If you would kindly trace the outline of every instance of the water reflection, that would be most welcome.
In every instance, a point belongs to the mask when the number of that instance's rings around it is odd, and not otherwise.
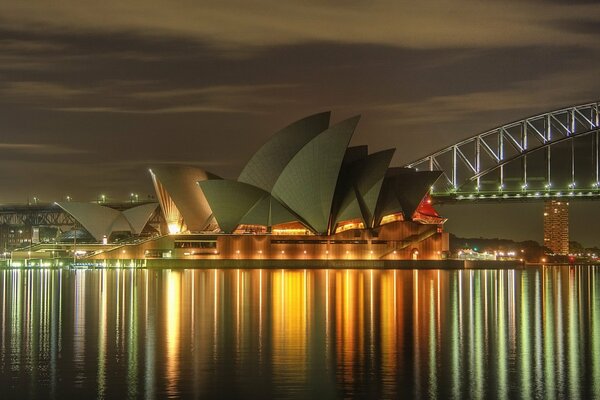
[[[16,397],[176,397],[185,396],[265,398],[350,397],[392,398],[397,396],[455,398],[600,398],[600,269],[593,267],[557,267],[512,271],[298,270],[33,270],[0,270],[0,382],[4,393]]]

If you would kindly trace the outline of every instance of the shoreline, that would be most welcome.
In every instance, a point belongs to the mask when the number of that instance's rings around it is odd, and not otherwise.
[[[0,264],[0,269],[115,269],[119,268],[132,269],[394,269],[417,270],[460,270],[469,269],[473,270],[492,269],[525,269],[525,265],[518,261],[480,260],[460,260],[456,259],[434,260],[342,260],[335,259],[325,260],[321,259],[309,260],[254,259],[200,260],[158,259],[126,260],[107,260],[107,262],[79,262],[74,264],[69,261],[65,262],[43,263],[39,260],[31,259],[32,265],[18,265]]]

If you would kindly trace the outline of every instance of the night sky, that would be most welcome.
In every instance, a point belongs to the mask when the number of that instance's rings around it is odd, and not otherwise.
[[[86,5],[74,0],[53,2],[0,0],[0,203],[24,202],[36,195],[42,201],[56,201],[69,195],[75,200],[92,201],[101,193],[112,199],[127,200],[132,191],[144,198],[153,193],[147,166],[159,163],[191,163],[226,177],[235,178],[249,157],[272,133],[291,122],[312,113],[331,109],[334,122],[359,113],[363,116],[352,144],[368,144],[373,151],[396,146],[394,165],[402,165],[463,138],[522,117],[600,98],[600,5],[593,1],[514,1],[494,2],[461,0],[417,2],[383,1],[259,1],[104,1]],[[542,204],[516,206],[442,207],[443,214],[451,218],[446,229],[463,236],[506,237],[541,240]],[[588,202],[572,206],[572,237],[588,245],[600,245],[600,235],[592,225],[600,226],[600,203]]]

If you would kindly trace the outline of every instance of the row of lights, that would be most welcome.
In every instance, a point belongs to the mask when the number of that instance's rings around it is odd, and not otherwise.
[[[258,254],[262,254],[263,252],[262,250],[258,250],[257,252]],[[240,250],[236,250],[236,254],[238,255],[240,254]],[[281,250],[281,254],[285,254],[285,250]],[[350,254],[350,252],[348,249],[346,252],[346,255]],[[329,250],[326,250],[325,253],[327,255],[329,254]],[[304,249],[303,254],[307,254],[307,251],[305,250]],[[393,254],[397,254],[397,251],[395,250],[394,249]],[[371,255],[374,253],[371,249],[370,253]],[[215,250],[215,254],[217,253]]]
[[[569,189],[574,190],[577,186],[576,182],[572,182],[567,185]],[[600,182],[596,182],[591,185],[591,188],[596,189],[600,189]],[[551,182],[544,185],[544,190],[551,190],[552,186]],[[521,186],[521,190],[526,191],[528,188],[528,183],[526,182]],[[503,191],[506,187],[501,183],[498,187],[498,191]],[[458,186],[453,186],[451,190],[455,192],[458,190]],[[475,188],[476,191],[479,192],[481,188],[478,184]],[[433,193],[434,189],[434,185],[430,187],[430,192]]]
[[[139,194],[135,193],[130,193],[130,200],[132,203],[135,202],[139,202]],[[107,198],[105,194],[100,194],[97,198],[97,202],[100,203],[105,203]],[[65,199],[67,202],[71,202],[73,198],[69,195],[65,195]],[[33,203],[38,205],[39,199],[40,201],[39,197],[35,196],[33,198]]]
[[[481,198],[479,199],[489,198],[493,199],[498,198],[509,198],[512,196],[506,193],[500,196],[495,194],[489,195],[487,198],[485,195],[481,194],[477,196],[473,194],[465,195],[458,195],[456,199],[468,199]],[[592,192],[586,192],[588,193],[578,192],[576,193],[572,191],[567,193],[557,192],[552,194],[557,197],[568,196],[597,196]],[[516,198],[527,197],[550,197],[551,195],[550,193],[544,193],[537,192],[533,193],[528,193],[525,195],[518,193],[514,194],[512,197]]]

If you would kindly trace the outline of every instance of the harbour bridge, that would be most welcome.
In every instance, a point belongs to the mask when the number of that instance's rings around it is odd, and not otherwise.
[[[600,197],[600,136],[600,101],[567,107],[522,119],[473,136],[406,165],[419,171],[428,170],[444,171],[442,175],[431,189],[431,197],[435,203],[462,202],[479,202],[515,200],[526,201]]]

